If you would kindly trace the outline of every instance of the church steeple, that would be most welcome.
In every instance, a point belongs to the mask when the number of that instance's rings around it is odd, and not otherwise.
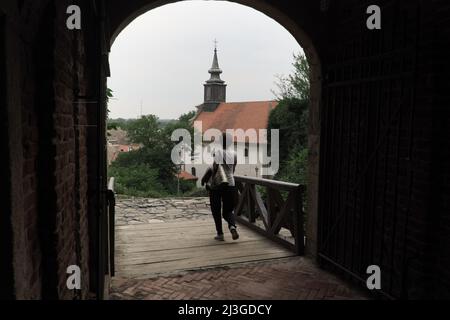
[[[215,45],[213,60],[212,65],[208,72],[211,74],[210,79],[205,82],[204,87],[204,106],[204,110],[214,111],[220,103],[226,101],[226,85],[224,81],[219,77],[222,72],[219,66],[217,54],[217,42],[215,42],[216,46]]]
[[[217,53],[217,48],[214,49],[214,54],[212,66],[209,70],[208,72],[211,74],[211,78],[206,82],[220,82],[222,83],[225,82],[220,79],[220,75],[222,72],[222,71],[219,66],[218,62]]]

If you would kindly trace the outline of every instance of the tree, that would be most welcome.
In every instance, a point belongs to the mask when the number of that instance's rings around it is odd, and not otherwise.
[[[296,147],[292,148],[287,160],[283,164],[283,165],[278,174],[281,180],[291,182],[298,183],[303,185],[307,185],[307,164],[308,148],[297,145]]]
[[[189,131],[191,137],[193,137],[194,133],[193,120],[196,115],[196,111],[190,111],[190,112],[183,114],[174,122],[168,123],[164,128],[165,134],[168,138],[170,141],[170,138],[173,132],[177,129],[184,129],[188,131]],[[179,142],[174,141],[176,142],[172,142],[171,149]],[[193,139],[191,139],[191,149],[192,147],[193,149],[194,145]]]
[[[154,115],[143,116],[139,119],[127,123],[126,128],[129,137],[131,141],[142,146],[140,149],[126,153],[121,153],[110,167],[110,176],[117,175],[117,183],[121,185],[121,191],[127,194],[134,195],[140,194],[144,196],[158,193],[161,195],[175,195],[177,192],[177,184],[176,180],[177,166],[172,162],[171,155],[172,149],[178,143],[175,141],[171,141],[172,132],[176,129],[183,128],[193,133],[192,120],[195,115],[195,110],[179,117],[176,121],[163,123]],[[183,192],[189,193],[195,186],[191,184],[182,182],[180,190]],[[147,177],[143,180],[138,177],[140,170]]]
[[[277,76],[277,80],[276,84],[278,91],[272,91],[277,99],[277,100],[290,99],[294,98],[300,100],[309,100],[310,86],[309,76],[310,70],[309,65],[306,58],[304,54],[300,53],[297,54],[293,53],[294,60],[293,65],[294,69],[294,73],[287,76],[281,75]]]
[[[308,117],[309,95],[310,86],[309,83],[309,67],[306,58],[302,53],[294,54],[294,71],[292,75],[279,77],[277,85],[278,91],[274,93],[278,101],[278,106],[269,114],[269,129],[278,129],[280,134],[280,144],[279,148],[280,162],[280,168],[275,179],[297,183],[306,184],[307,158]]]
[[[280,162],[287,160],[289,153],[298,145],[303,146],[307,145],[308,106],[308,101],[302,100],[295,98],[286,98],[279,101],[278,106],[269,114],[269,120],[268,129],[278,129],[280,134],[279,139],[279,148]]]
[[[187,124],[192,125],[192,122],[195,117],[197,114],[198,113],[194,110],[193,110],[189,112],[181,115],[178,120],[179,123],[182,124]]]
[[[119,118],[115,119],[109,119],[107,120],[107,124],[108,130],[117,129],[121,128],[121,129],[126,131],[128,127],[129,123],[130,124],[137,120],[135,119],[128,119]]]
[[[159,125],[158,118],[154,115],[146,115],[148,116],[143,116],[139,119],[129,124],[127,130],[128,136],[133,143],[141,144],[146,147],[153,148],[159,147],[159,143],[160,144],[164,142],[163,136],[163,132]]]

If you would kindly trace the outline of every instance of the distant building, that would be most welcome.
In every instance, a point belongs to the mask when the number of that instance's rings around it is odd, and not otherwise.
[[[116,129],[108,130],[107,145],[107,149],[108,165],[115,161],[120,153],[128,152],[142,148],[139,144],[130,143],[128,139],[126,131],[120,129]]]
[[[190,174],[191,173],[184,171],[182,171],[176,175],[179,179],[189,181],[197,181],[198,179],[199,178],[194,175]]]
[[[219,77],[222,72],[218,64],[217,49],[215,49],[212,66],[208,71],[211,75],[210,79],[204,84],[204,102],[197,107],[198,113],[192,122],[199,131],[203,133],[209,129],[217,129],[224,133],[227,129],[242,130],[245,132],[250,129],[254,129],[257,133],[261,129],[267,129],[270,111],[274,109],[278,103],[277,101],[259,101],[237,102],[226,103],[226,83]],[[241,145],[246,159],[258,159],[257,162],[252,161],[252,163],[240,164],[236,167],[236,174],[241,175],[257,177],[262,177],[261,170],[263,164],[259,162],[258,149],[267,147],[267,137],[265,136],[260,139],[258,135],[258,140],[250,143],[248,137],[243,139],[234,138],[234,142]],[[193,163],[184,165],[184,169],[189,172],[194,176],[201,178],[208,168],[208,164],[197,164]],[[207,141],[203,140],[203,146],[209,151],[213,151],[209,148],[212,141]],[[195,154],[192,159],[192,162],[201,155]],[[197,186],[201,186],[200,178],[197,182]],[[191,150],[189,148],[186,153],[191,154]]]

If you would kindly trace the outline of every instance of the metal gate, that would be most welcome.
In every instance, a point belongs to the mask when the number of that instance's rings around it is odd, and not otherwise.
[[[408,293],[408,266],[415,254],[406,251],[413,184],[413,171],[410,167],[414,135],[413,126],[415,114],[415,78],[419,10],[417,5],[399,5],[399,1],[392,1],[383,8],[383,29],[375,31],[350,29],[358,23],[365,26],[365,21],[349,20],[341,23],[349,29],[337,31],[348,33],[348,42],[337,45],[334,61],[324,71],[321,146],[319,213],[319,261],[330,264],[365,285],[368,276],[366,272],[369,265],[378,265],[382,270],[381,293],[390,298],[406,298]]]

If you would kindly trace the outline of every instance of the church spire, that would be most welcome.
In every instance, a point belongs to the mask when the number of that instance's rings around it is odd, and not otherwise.
[[[219,77],[222,72],[219,66],[217,52],[217,41],[215,41],[215,44],[213,60],[211,68],[207,71],[211,74],[209,81],[208,79],[204,85],[204,105],[208,107],[206,109],[213,111],[222,102],[226,102],[226,85],[224,81]]]
[[[218,62],[217,51],[217,41],[215,41],[215,47],[214,51],[213,62],[211,67],[208,72],[211,74],[211,78],[206,82],[210,82],[212,81],[217,82],[215,81],[223,83],[223,82],[225,82],[220,79],[220,75],[222,72],[222,71],[219,66]]]

